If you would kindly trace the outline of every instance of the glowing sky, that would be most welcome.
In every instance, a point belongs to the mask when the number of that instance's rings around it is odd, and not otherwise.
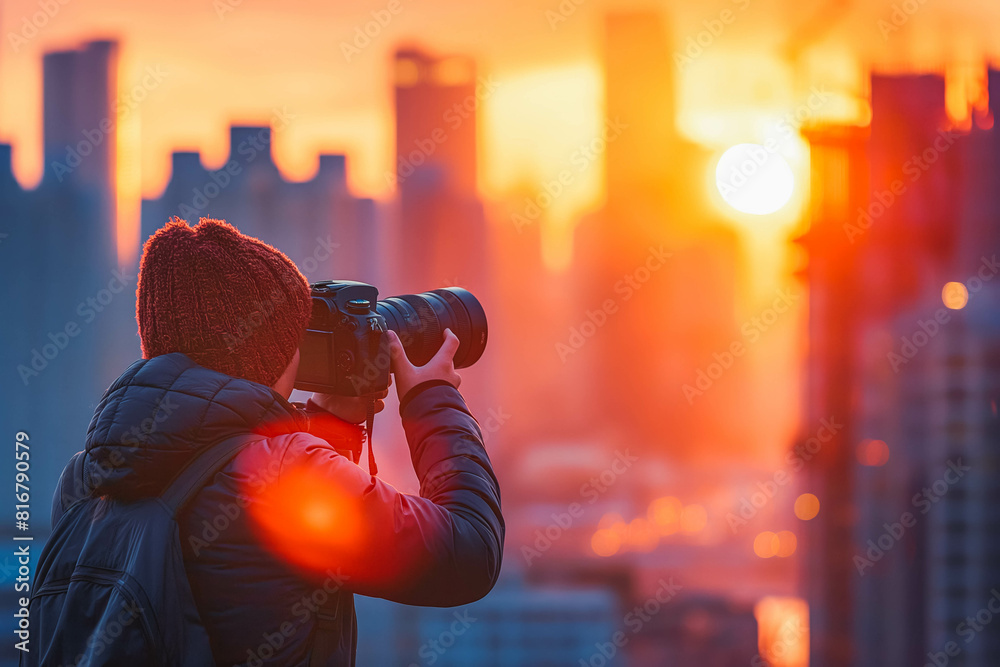
[[[397,44],[412,40],[437,52],[470,52],[503,85],[483,108],[481,184],[486,195],[495,195],[558,170],[564,157],[594,133],[601,112],[600,19],[610,8],[657,8],[669,12],[678,52],[727,9],[736,17],[697,56],[679,78],[679,123],[690,136],[716,146],[761,139],[769,124],[795,106],[812,80],[824,80],[839,96],[819,114],[842,118],[864,117],[851,97],[864,93],[863,66],[932,68],[944,63],[975,64],[984,53],[998,53],[1000,39],[990,27],[1000,16],[998,3],[981,0],[922,3],[915,15],[893,19],[890,1],[854,3],[846,13],[824,13],[825,2],[799,3],[788,0],[722,0],[715,2],[622,4],[595,0],[513,0],[498,2],[383,0],[320,2],[260,0],[176,0],[156,3],[109,0],[50,0],[58,9],[25,44],[14,44],[9,35],[22,33],[25,19],[40,11],[39,0],[1,0],[0,5],[0,138],[16,144],[16,171],[23,184],[33,184],[40,175],[40,60],[44,50],[73,46],[86,39],[116,35],[123,44],[123,90],[137,83],[147,67],[160,67],[167,75],[136,109],[135,131],[141,139],[141,183],[145,196],[155,196],[166,182],[169,151],[178,148],[201,148],[211,166],[221,164],[226,150],[226,124],[231,121],[265,121],[274,108],[286,107],[296,120],[275,142],[279,165],[290,179],[307,178],[315,167],[318,150],[347,151],[351,160],[351,183],[361,194],[387,195],[383,173],[391,162],[391,95],[388,82],[389,54]],[[573,208],[585,206],[599,192],[600,169],[594,169],[567,200]],[[380,14],[383,22],[369,42],[353,42],[358,31]],[[814,49],[796,48],[795,35],[809,35]],[[344,44],[362,45],[357,52],[345,53]],[[793,68],[784,56],[798,55]]]

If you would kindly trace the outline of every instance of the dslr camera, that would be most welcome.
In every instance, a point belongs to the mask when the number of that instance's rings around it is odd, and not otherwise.
[[[454,358],[455,369],[469,367],[481,357],[487,342],[488,330],[485,312],[479,301],[467,290],[455,286],[417,294],[401,295],[378,301],[378,289],[371,285],[352,281],[324,281],[311,284],[312,314],[300,348],[301,359],[294,386],[301,390],[356,397],[382,392],[388,388],[390,380],[390,361],[388,341],[384,333],[389,329],[395,331],[411,363],[418,366],[426,364],[441,346],[445,327],[457,335],[460,343]]]

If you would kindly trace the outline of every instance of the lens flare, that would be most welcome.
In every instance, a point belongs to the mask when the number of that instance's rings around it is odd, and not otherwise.
[[[307,467],[298,467],[281,473],[280,477],[266,484],[250,484],[245,492],[252,501],[248,506],[254,525],[270,548],[289,562],[308,570],[322,571],[333,562],[356,556],[364,538],[364,528],[357,519],[360,513],[359,500],[330,485],[328,480]]]

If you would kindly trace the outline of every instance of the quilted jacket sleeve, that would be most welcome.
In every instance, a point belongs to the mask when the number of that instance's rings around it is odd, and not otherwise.
[[[295,435],[285,454],[280,475],[286,482],[306,473],[311,489],[318,477],[320,492],[342,518],[326,533],[307,538],[294,534],[296,521],[282,522],[269,530],[290,534],[270,536],[281,541],[299,540],[301,549],[307,549],[313,565],[340,572],[347,590],[408,604],[431,606],[451,606],[469,603],[486,595],[494,585],[500,572],[504,535],[499,486],[483,443],[481,431],[458,390],[448,385],[430,385],[405,398],[400,410],[413,465],[420,482],[420,496],[403,494],[334,451],[326,442],[308,434]]]
[[[78,452],[71,459],[62,472],[58,481],[53,495],[50,519],[52,528],[54,528],[64,513],[72,504],[88,495],[89,491],[84,484],[83,466],[85,457],[85,452]]]

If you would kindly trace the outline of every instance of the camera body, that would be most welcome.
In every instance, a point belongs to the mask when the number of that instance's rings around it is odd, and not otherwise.
[[[474,295],[459,287],[442,288],[419,294],[402,295],[378,301],[378,289],[366,283],[350,281],[323,281],[311,284],[312,312],[300,349],[300,362],[294,387],[301,390],[356,397],[382,392],[389,388],[391,364],[386,331],[390,329],[396,333],[409,360],[417,366],[426,364],[442,344],[444,328],[450,329],[460,340],[454,358],[455,369],[471,366],[484,352],[488,336],[488,327],[484,309]]]
[[[360,396],[385,390],[389,387],[390,365],[386,321],[375,309],[379,292],[373,285],[352,281],[325,281],[311,284],[312,310],[310,321],[300,347],[300,363],[295,385],[297,389],[349,396]]]

